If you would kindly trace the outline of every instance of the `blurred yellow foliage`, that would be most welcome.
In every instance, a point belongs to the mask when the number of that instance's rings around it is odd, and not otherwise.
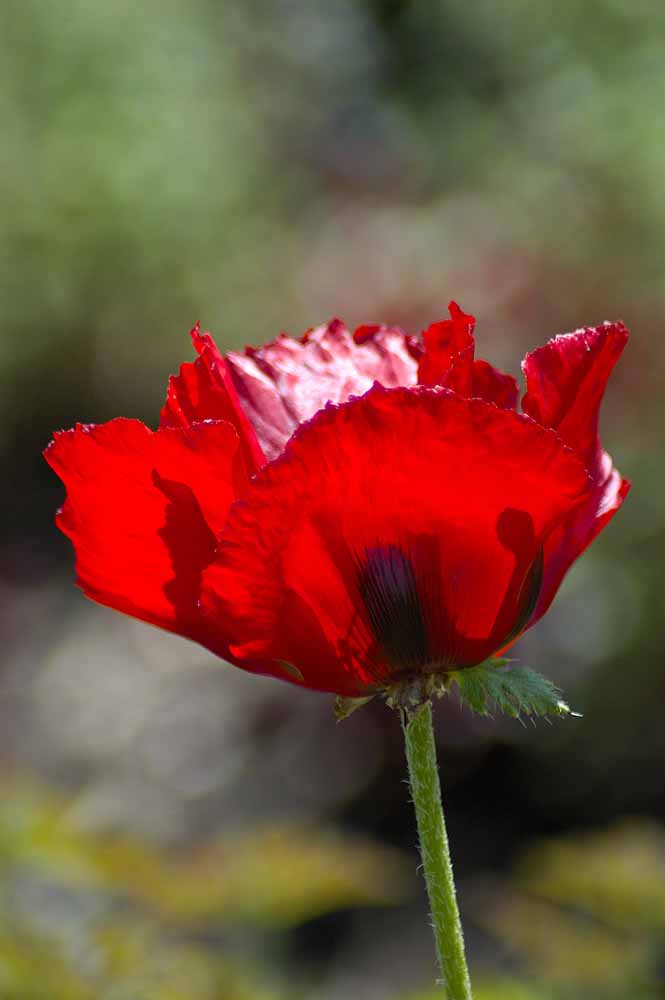
[[[607,830],[547,840],[530,848],[518,863],[514,881],[485,883],[471,896],[475,922],[502,942],[511,956],[523,963],[538,984],[547,984],[547,997],[563,998],[594,997],[640,1000],[663,995],[659,969],[665,949],[665,831],[651,822],[625,821]]]
[[[274,933],[340,908],[396,903],[411,891],[414,871],[402,855],[364,839],[330,831],[293,825],[240,831],[185,851],[165,851],[131,838],[86,832],[73,823],[74,810],[49,795],[15,785],[4,788],[0,803],[0,987],[1,1000],[44,1000],[45,984],[49,984],[49,1000],[259,1000],[277,1000],[285,995],[283,984],[268,987],[261,984],[277,978],[261,959],[244,949],[241,961],[229,939],[243,925],[256,925]]]
[[[634,940],[618,940],[615,934],[574,909],[574,900],[567,900],[573,908],[568,910],[524,893],[515,892],[508,886],[497,886],[494,891],[485,890],[482,911],[478,918],[479,923],[502,940],[508,948],[549,983],[564,985],[573,983],[582,988],[601,987],[610,982],[617,985],[633,981],[634,977],[645,965],[647,956],[645,942]]]
[[[657,825],[631,819],[608,830],[547,841],[525,855],[517,871],[518,882],[528,890],[556,902],[574,902],[604,922],[631,933],[665,931],[665,831]]]

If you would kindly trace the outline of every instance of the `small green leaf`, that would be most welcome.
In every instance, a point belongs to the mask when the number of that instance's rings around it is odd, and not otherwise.
[[[304,682],[304,676],[298,667],[288,661],[281,659],[277,659],[276,661],[284,672],[291,678],[299,682]]]
[[[561,692],[551,681],[527,667],[511,667],[505,658],[487,661],[475,667],[456,671],[450,675],[450,680],[456,684],[461,702],[481,716],[493,715],[492,709],[515,718],[524,716],[535,717],[575,715],[561,696]]]
[[[334,710],[335,717],[338,722],[342,721],[349,717],[352,713],[366,704],[374,698],[374,694],[369,696],[356,698],[339,696],[335,699]]]

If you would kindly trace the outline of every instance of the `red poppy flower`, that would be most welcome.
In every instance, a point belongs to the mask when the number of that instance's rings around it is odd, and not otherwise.
[[[351,336],[338,319],[295,340],[283,335],[263,348],[221,356],[210,335],[191,331],[198,358],[172,377],[157,432],[127,418],[57,433],[44,454],[67,487],[67,499],[56,520],[75,545],[78,583],[92,599],[198,641],[240,667],[342,695],[360,696],[414,677],[475,665],[509,645],[547,610],[567,569],[617,511],[630,487],[601,448],[597,415],[607,379],[628,338],[622,323],[610,323],[555,338],[523,361],[527,390],[518,414],[516,380],[474,357],[474,320],[451,302],[450,319],[431,325],[420,340],[384,326],[362,326]]]

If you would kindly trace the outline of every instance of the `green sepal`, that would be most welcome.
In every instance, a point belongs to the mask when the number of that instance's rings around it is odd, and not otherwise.
[[[374,694],[369,696],[359,697],[358,698],[337,696],[334,705],[334,713],[337,721],[340,722],[347,718],[357,710],[362,707],[374,698]]]
[[[304,676],[298,667],[288,661],[281,659],[277,659],[276,661],[284,672],[292,679],[298,682],[304,682]]]
[[[474,712],[482,716],[490,716],[494,714],[493,710],[514,717],[578,716],[562,698],[561,692],[551,681],[528,667],[508,666],[510,661],[506,659],[490,659],[477,666],[456,671],[449,675],[448,682],[456,684],[461,702]]]

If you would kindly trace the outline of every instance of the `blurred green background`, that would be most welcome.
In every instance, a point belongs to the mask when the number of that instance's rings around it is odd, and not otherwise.
[[[2,665],[0,676],[0,1000],[343,1000],[431,1000],[435,972],[397,720],[378,703],[336,726],[330,699],[228,668],[195,646],[89,604],[72,586],[72,551],[51,523],[63,493],[39,455],[53,429],[124,414],[155,423],[169,373],[192,354],[186,331],[199,318],[225,348],[256,344],[340,315],[351,325],[380,320],[418,331],[456,299],[478,318],[479,354],[518,374],[522,353],[560,331],[622,317],[634,338],[611,383],[602,418],[603,442],[635,485],[626,507],[566,581],[553,610],[520,644],[520,659],[553,678],[585,717],[548,726],[473,719],[452,702],[438,707],[440,750],[453,848],[478,1000],[665,997],[664,578],[665,533],[663,427],[665,288],[665,7],[654,0],[544,3],[380,0],[133,0],[6,0],[0,7],[0,445],[5,473],[0,493]]]

